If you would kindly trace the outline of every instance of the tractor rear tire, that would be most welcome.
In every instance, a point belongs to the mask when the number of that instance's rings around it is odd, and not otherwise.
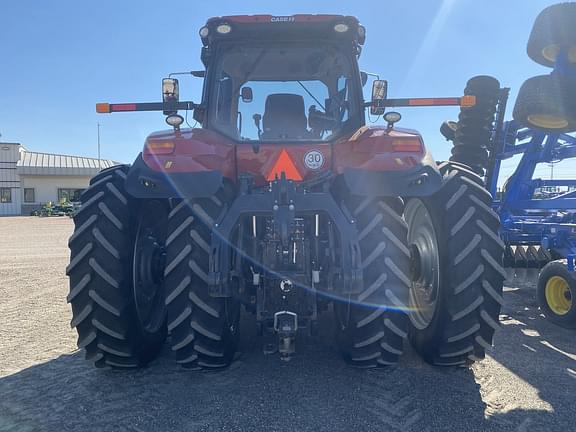
[[[178,363],[188,369],[215,369],[227,367],[232,361],[237,348],[240,305],[237,300],[211,296],[208,276],[212,229],[214,222],[225,209],[226,196],[221,192],[212,198],[192,200],[183,200],[177,203],[169,214],[166,246],[167,256],[165,272],[166,299],[168,322],[168,330],[171,335],[171,345]]]
[[[511,246],[510,245],[506,245],[504,254],[503,265],[506,268],[512,268],[515,266],[514,253]]]
[[[520,88],[513,112],[513,119],[527,127],[553,133],[564,133],[576,130],[576,104],[574,95],[576,95],[576,80],[553,74],[537,76],[527,79]]]
[[[538,301],[542,310],[548,319],[559,326],[571,329],[576,328],[576,273],[567,270],[566,260],[557,260],[549,263],[543,268],[538,279],[537,292]]]
[[[506,274],[502,265],[504,245],[498,236],[499,222],[497,215],[491,209],[491,196],[483,187],[479,177],[461,164],[443,163],[439,168],[444,177],[443,186],[437,193],[429,197],[411,199],[406,203],[405,215],[409,229],[408,240],[413,254],[412,285],[410,292],[410,339],[417,352],[429,363],[442,366],[465,365],[485,357],[485,350],[491,348],[494,331],[499,327],[499,313],[503,303],[502,288]]]
[[[78,332],[78,347],[85,350],[86,359],[94,363],[96,367],[133,368],[143,366],[158,354],[166,337],[163,293],[160,282],[154,284],[152,301],[156,300],[160,307],[149,311],[155,318],[149,321],[143,320],[136,294],[134,265],[135,247],[138,236],[138,210],[138,205],[125,193],[124,184],[129,167],[124,165],[110,168],[101,172],[90,181],[90,186],[81,196],[82,207],[74,215],[75,230],[69,241],[71,259],[66,271],[70,280],[70,292],[67,298],[72,307],[72,325]]]
[[[363,368],[370,368],[395,365],[402,354],[408,328],[407,307],[410,278],[409,277],[410,254],[406,242],[407,228],[402,216],[403,202],[399,198],[377,199],[367,197],[349,196],[345,200],[346,207],[350,209],[359,233],[359,243],[362,261],[364,291],[346,301],[338,302],[335,306],[338,325],[338,340],[345,359],[351,365]]]
[[[534,61],[542,65],[550,67],[554,67],[561,46],[568,48],[569,63],[576,63],[576,27],[574,23],[576,22],[576,3],[559,3],[551,6],[543,10],[536,19],[531,32],[527,46],[527,54]]]

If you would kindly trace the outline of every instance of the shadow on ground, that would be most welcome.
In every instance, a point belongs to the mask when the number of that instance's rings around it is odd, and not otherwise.
[[[168,350],[146,369],[126,372],[92,369],[80,353],[65,355],[0,379],[0,431],[88,431],[95,430],[118,431],[248,431],[252,430],[337,431],[537,431],[570,430],[576,423],[573,397],[576,393],[576,378],[556,371],[572,367],[574,361],[542,343],[550,332],[558,331],[529,311],[515,311],[516,320],[503,326],[498,338],[499,347],[494,355],[496,362],[490,359],[470,369],[437,369],[425,364],[410,350],[397,368],[386,370],[358,370],[347,367],[329,341],[330,324],[324,324],[319,339],[306,339],[299,347],[300,354],[287,363],[274,356],[263,356],[260,341],[249,329],[254,324],[245,318],[243,335],[243,354],[229,369],[219,372],[192,372],[181,369],[174,363]],[[517,390],[515,374],[536,388],[541,398],[556,411],[547,413],[543,408],[523,409],[509,404]],[[540,336],[527,336],[523,329],[536,329]],[[550,374],[544,371],[550,367],[556,372]],[[558,346],[568,342],[561,337]]]

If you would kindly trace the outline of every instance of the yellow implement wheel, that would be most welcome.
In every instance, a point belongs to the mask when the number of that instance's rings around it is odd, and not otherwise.
[[[547,303],[551,310],[558,315],[566,315],[572,307],[572,298],[568,282],[567,280],[560,276],[554,276],[548,280],[545,289],[545,294]]]
[[[560,133],[570,132],[576,130],[576,102],[570,97],[576,90],[576,80],[571,80],[557,74],[550,74],[531,77],[524,82],[519,91],[514,108],[513,115],[514,120],[525,126],[547,132]]]
[[[542,50],[542,57],[546,60],[552,64],[554,64],[561,49],[558,44],[554,44],[546,46]],[[568,61],[571,63],[576,63],[576,47],[571,47],[568,51]]]
[[[541,309],[548,319],[556,324],[566,328],[576,328],[576,272],[568,271],[567,260],[558,260],[550,262],[543,267],[538,280],[537,293],[538,301]]]
[[[571,2],[569,3],[562,3],[550,6],[542,11],[536,19],[531,32],[527,46],[527,52],[529,57],[536,62],[549,67],[554,67],[561,47],[567,50],[568,59],[570,63],[576,63],[576,27],[574,23],[576,19],[576,3]]]
[[[569,122],[567,118],[562,116],[558,116],[543,114],[532,114],[527,117],[528,122],[537,127],[545,129],[561,129],[565,128],[569,126]]]

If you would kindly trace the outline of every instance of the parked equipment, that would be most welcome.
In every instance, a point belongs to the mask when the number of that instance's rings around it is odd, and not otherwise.
[[[571,179],[542,180],[533,176],[538,164],[559,162],[566,159],[576,159],[576,137],[566,133],[576,131],[576,7],[576,3],[563,3],[546,8],[536,20],[528,44],[528,54],[534,61],[554,68],[551,74],[530,78],[522,86],[515,104],[512,121],[504,122],[504,116],[509,89],[501,89],[496,85],[473,92],[477,98],[489,101],[485,112],[493,126],[483,131],[490,136],[488,146],[480,149],[465,161],[481,175],[486,168],[485,185],[495,199],[492,207],[498,212],[502,225],[500,235],[506,245],[504,266],[517,269],[542,268],[538,282],[538,299],[542,310],[550,320],[565,327],[576,328],[576,274],[573,269],[576,253],[576,175]],[[458,122],[445,122],[440,130],[446,138],[455,141],[453,155],[458,156],[458,136],[466,135],[470,127],[461,121],[470,114],[463,111]],[[523,155],[516,169],[507,180],[500,197],[497,190],[501,161],[517,155]]]
[[[286,360],[294,353],[298,332],[313,332],[319,314],[332,308],[337,322],[337,340],[346,361],[361,368],[396,364],[408,335],[419,354],[435,365],[463,365],[484,357],[498,324],[504,270],[502,266],[503,248],[497,234],[499,223],[480,177],[463,164],[435,162],[417,132],[395,128],[401,116],[386,107],[452,105],[473,109],[476,98],[388,99],[386,81],[374,80],[371,101],[365,102],[361,91],[368,77],[357,67],[366,32],[354,17],[330,15],[300,15],[281,17],[263,15],[213,18],[200,30],[204,70],[190,73],[205,80],[201,103],[179,101],[179,82],[173,77],[163,79],[163,103],[97,104],[98,113],[162,110],[173,130],[152,133],[133,166],[118,166],[102,171],[83,194],[70,243],[71,259],[68,270],[74,326],[79,334],[78,345],[95,365],[125,368],[141,366],[156,356],[168,333],[176,361],[187,368],[220,368],[229,365],[237,348],[240,306],[255,315],[260,331],[277,334],[279,354]],[[177,110],[191,110],[201,128],[180,129],[184,119]],[[368,126],[365,122],[365,108],[375,115],[383,115],[388,126]]]

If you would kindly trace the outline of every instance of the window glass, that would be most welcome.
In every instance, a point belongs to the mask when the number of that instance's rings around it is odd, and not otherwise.
[[[556,161],[551,163],[538,163],[535,168],[532,179],[551,180],[559,181],[559,183],[552,186],[544,186],[539,188],[535,188],[533,195],[533,199],[549,199],[576,190],[575,186],[566,184],[562,185],[562,181],[566,181],[567,183],[574,178],[574,173],[575,163],[574,159],[565,159],[560,161]]]
[[[28,203],[32,203],[35,202],[35,193],[34,188],[25,188],[24,191],[24,202]]]
[[[238,119],[237,130],[242,139],[257,140],[278,140],[284,137],[299,139],[314,138],[319,139],[320,135],[316,136],[308,129],[305,107],[324,111],[324,105],[328,95],[326,86],[320,81],[288,82],[274,82],[253,81],[245,83],[245,87],[251,87],[254,99],[250,102],[244,102],[240,99],[238,106]],[[274,95],[277,95],[278,105],[283,107],[279,109],[286,109],[283,118],[278,119],[274,118]],[[260,128],[260,136],[254,120],[254,115],[261,115]],[[286,126],[281,123],[286,116],[294,116]],[[289,110],[284,104],[294,103],[294,111]],[[317,101],[308,94],[302,86],[304,86],[316,97]],[[266,107],[268,100],[268,113]]]
[[[58,191],[58,201],[61,202],[76,202],[80,201],[80,197],[84,189],[61,188],[59,188]]]
[[[294,44],[251,46],[231,44],[223,47],[215,68],[211,97],[213,101],[209,113],[211,125],[220,132],[237,140],[248,141],[324,141],[333,139],[344,132],[354,129],[350,119],[362,119],[363,108],[355,104],[351,93],[353,74],[352,65],[344,51],[337,46],[320,44],[316,46]],[[252,98],[240,96],[252,93]]]
[[[0,188],[0,203],[11,203],[12,201],[11,189],[9,188]]]

